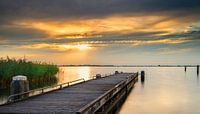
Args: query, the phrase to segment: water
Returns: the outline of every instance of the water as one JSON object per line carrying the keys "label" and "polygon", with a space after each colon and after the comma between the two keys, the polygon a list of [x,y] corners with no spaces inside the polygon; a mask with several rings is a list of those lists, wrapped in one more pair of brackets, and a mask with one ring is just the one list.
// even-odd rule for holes
{"label": "water", "polygon": [[[107,74],[114,73],[115,70],[126,72],[135,72],[143,70],[145,71],[146,75],[145,83],[142,83],[139,81],[129,95],[119,112],[119,114],[144,114],[148,113],[155,114],[173,114],[182,113],[180,114],[189,113],[200,113],[200,83],[196,73],[196,68],[187,68],[187,72],[184,72],[184,67],[148,67],[150,68],[144,67],[137,68],[135,67],[61,67],[58,76],[58,83],[62,83],[82,78],[86,79],[90,79],[98,73],[103,74]],[[6,95],[0,97],[0,102],[6,99]]]}
{"label": "water", "polygon": [[132,72],[134,71],[133,68],[127,67],[62,67],[61,66],[60,71],[58,74],[58,83],[62,83],[72,81],[77,79],[84,78],[86,80],[92,79],[96,74],[108,75],[115,72],[117,70],[127,72]]}
{"label": "water", "polygon": [[140,83],[142,82],[137,83],[120,110],[119,114],[173,114],[195,114],[200,113],[200,87],[199,78],[196,73],[196,68],[188,68],[186,73],[185,73],[183,68],[145,68],[146,74],[146,78],[145,83]]}

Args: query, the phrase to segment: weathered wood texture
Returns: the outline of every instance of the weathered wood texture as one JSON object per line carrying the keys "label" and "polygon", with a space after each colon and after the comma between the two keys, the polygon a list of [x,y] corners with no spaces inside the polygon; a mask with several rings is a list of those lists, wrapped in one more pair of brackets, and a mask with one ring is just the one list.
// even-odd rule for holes
{"label": "weathered wood texture", "polygon": [[104,78],[93,80],[87,81],[84,83],[77,84],[66,88],[64,88],[61,90],[54,91],[46,94],[30,98],[26,100],[2,106],[0,106],[0,113],[61,113],[74,114],[81,109],[92,102],[112,89],[117,85],[118,85],[122,82],[128,80],[128,76],[129,77],[133,76],[133,73],[122,73],[120,74],[115,74],[115,75]]}

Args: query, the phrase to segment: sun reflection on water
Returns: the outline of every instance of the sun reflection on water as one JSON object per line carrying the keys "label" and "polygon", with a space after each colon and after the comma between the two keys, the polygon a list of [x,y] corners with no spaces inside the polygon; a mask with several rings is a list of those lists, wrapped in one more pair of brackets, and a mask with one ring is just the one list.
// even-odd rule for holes
{"label": "sun reflection on water", "polygon": [[92,77],[91,72],[91,71],[90,67],[60,67],[60,70],[58,74],[57,73],[58,81],[59,84],[75,80],[83,78],[86,80],[90,79]]}
{"label": "sun reflection on water", "polygon": [[90,71],[90,67],[80,67],[78,70],[78,76],[79,78],[83,78],[87,80],[90,79],[91,75]]}

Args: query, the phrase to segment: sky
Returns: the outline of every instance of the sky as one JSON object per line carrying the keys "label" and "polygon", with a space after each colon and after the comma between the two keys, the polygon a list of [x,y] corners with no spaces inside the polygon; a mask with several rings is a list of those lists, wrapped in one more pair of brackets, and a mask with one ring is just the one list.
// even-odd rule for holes
{"label": "sky", "polygon": [[36,61],[41,61],[49,63],[60,64],[111,64],[120,65],[167,64],[200,64],[200,0],[0,0],[0,57],[7,57],[22,58],[25,56],[27,60]]}

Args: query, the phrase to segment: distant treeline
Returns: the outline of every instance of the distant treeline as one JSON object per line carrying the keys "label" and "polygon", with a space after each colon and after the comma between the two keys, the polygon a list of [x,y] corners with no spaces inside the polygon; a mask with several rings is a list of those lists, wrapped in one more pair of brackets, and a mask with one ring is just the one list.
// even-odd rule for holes
{"label": "distant treeline", "polygon": [[26,59],[13,59],[15,58],[10,59],[8,56],[6,59],[0,58],[0,88],[9,88],[13,76],[19,75],[23,75],[27,76],[28,80],[29,80],[30,88],[36,88],[41,87],[52,84],[57,82],[56,76],[55,76],[59,70],[57,66],[52,64],[48,64],[39,62],[36,62],[26,61]]}

